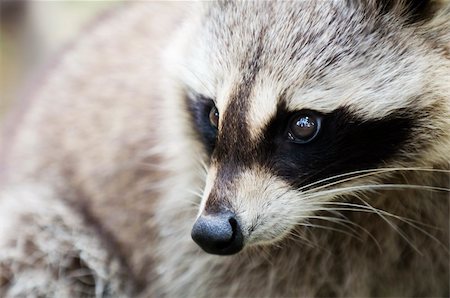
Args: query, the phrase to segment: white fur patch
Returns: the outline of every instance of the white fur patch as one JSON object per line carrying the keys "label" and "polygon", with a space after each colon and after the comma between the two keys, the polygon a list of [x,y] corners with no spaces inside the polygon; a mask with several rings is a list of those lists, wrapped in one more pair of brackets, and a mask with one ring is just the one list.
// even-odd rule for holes
{"label": "white fur patch", "polygon": [[259,139],[264,129],[272,117],[276,114],[279,97],[279,84],[267,79],[261,79],[265,76],[258,76],[251,96],[250,105],[247,116],[248,124],[250,132],[250,138],[256,141]]}

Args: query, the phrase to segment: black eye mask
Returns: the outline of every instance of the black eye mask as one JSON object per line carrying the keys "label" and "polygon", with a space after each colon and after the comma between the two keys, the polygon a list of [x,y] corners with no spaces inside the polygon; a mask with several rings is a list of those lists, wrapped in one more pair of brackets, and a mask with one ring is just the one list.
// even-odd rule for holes
{"label": "black eye mask", "polygon": [[[329,113],[324,114],[309,110],[290,112],[282,104],[278,108],[277,113],[268,124],[260,141],[257,145],[247,136],[243,136],[236,146],[235,150],[227,148],[227,154],[221,154],[221,147],[215,152],[217,134],[217,130],[211,122],[211,112],[214,108],[214,102],[209,98],[197,95],[194,99],[187,99],[188,105],[195,130],[210,157],[214,152],[217,164],[226,164],[232,162],[235,174],[239,173],[239,168],[248,167],[255,163],[267,168],[272,172],[295,187],[300,187],[315,181],[348,172],[374,168],[393,157],[405,144],[415,124],[414,114],[399,110],[384,118],[372,120],[364,120],[359,117],[348,108],[344,107],[339,108]],[[292,121],[303,115],[311,116],[308,121],[314,120],[318,126],[316,131],[312,132],[313,137],[306,142],[293,141],[287,132],[292,125]],[[241,148],[254,148],[243,157]]]}
{"label": "black eye mask", "polygon": [[204,96],[195,94],[197,95],[191,95],[186,97],[186,101],[189,112],[191,116],[191,121],[193,122],[195,131],[197,132],[197,136],[203,144],[206,151],[210,156],[214,149],[217,136],[217,128],[211,123],[210,114],[215,106],[213,100]]}

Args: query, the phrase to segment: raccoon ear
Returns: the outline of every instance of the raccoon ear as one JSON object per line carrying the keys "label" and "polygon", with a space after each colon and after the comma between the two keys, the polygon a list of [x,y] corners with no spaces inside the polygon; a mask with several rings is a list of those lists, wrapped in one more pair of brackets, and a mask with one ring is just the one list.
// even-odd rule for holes
{"label": "raccoon ear", "polygon": [[369,0],[369,2],[376,2],[372,4],[375,4],[381,13],[392,13],[402,17],[408,23],[426,22],[426,21],[431,19],[439,8],[444,5],[444,0]]}

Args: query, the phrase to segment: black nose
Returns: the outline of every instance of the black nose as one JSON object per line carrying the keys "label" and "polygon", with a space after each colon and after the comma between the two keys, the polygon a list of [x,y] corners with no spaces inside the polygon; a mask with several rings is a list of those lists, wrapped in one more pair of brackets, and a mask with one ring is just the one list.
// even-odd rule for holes
{"label": "black nose", "polygon": [[243,247],[243,237],[241,229],[237,220],[234,214],[230,212],[223,213],[208,215],[201,215],[194,224],[191,234],[194,241],[205,251],[212,254],[225,255],[230,255],[239,252]]}

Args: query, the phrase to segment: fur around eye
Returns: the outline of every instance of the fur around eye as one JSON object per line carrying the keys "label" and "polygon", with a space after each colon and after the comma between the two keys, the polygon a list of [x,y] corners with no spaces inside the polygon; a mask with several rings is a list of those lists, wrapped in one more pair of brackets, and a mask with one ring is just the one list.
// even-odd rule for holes
{"label": "fur around eye", "polygon": [[203,144],[208,154],[211,154],[214,148],[216,140],[217,134],[217,127],[219,114],[217,109],[215,106],[213,99],[203,95],[192,92],[186,96],[186,101],[188,109],[193,125],[194,123],[193,127],[196,132],[199,139]]}

